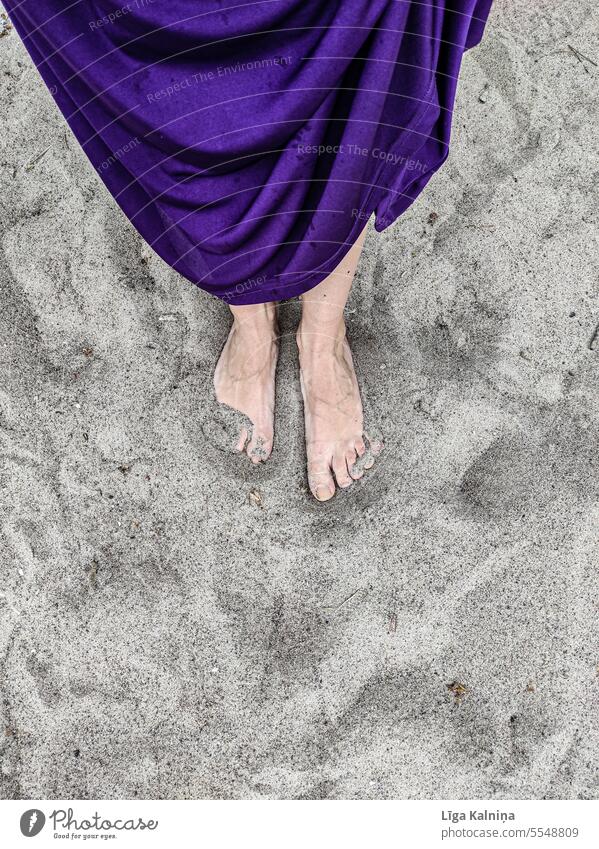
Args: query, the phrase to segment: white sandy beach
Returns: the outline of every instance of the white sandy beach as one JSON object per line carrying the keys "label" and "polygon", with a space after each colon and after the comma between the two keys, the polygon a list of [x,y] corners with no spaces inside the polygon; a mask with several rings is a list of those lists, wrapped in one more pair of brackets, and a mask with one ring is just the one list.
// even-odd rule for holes
{"label": "white sandy beach", "polygon": [[599,440],[598,50],[599,10],[593,0],[506,0],[495,4],[483,43],[465,56],[449,161],[406,215],[381,236],[370,230],[350,305],[350,336],[370,423],[383,432],[387,449],[370,475],[325,506],[308,495],[295,337],[298,302],[281,304],[282,343],[274,456],[262,469],[222,450],[211,376],[228,328],[227,308],[179,277],[146,247],[101,183],[64,122],[13,29],[0,36],[0,674],[0,798],[595,798],[599,797],[599,585],[597,576]]}

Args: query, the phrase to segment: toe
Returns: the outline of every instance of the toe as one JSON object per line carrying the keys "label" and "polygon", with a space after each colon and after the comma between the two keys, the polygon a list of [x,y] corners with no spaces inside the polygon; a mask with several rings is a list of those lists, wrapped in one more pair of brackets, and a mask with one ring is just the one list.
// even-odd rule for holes
{"label": "toe", "polygon": [[359,480],[363,477],[364,473],[364,469],[360,459],[358,459],[352,466],[348,467],[351,476],[354,481]]}
{"label": "toe", "polygon": [[333,469],[338,486],[342,488],[346,488],[350,486],[353,481],[348,472],[347,460],[345,454],[340,455],[335,457],[333,464]]}
{"label": "toe", "polygon": [[366,437],[368,441],[370,450],[373,456],[380,454],[384,446],[383,440],[381,438],[367,434],[366,433]]}
{"label": "toe", "polygon": [[238,452],[242,452],[244,450],[246,443],[248,439],[248,432],[246,428],[242,428],[237,442],[234,450]]}
{"label": "toe", "polygon": [[363,439],[359,438],[355,443],[355,449],[359,457],[361,457],[365,454],[366,450],[366,445]]}
{"label": "toe", "polygon": [[329,500],[334,496],[335,492],[334,488],[331,484],[331,486],[319,486],[314,494],[317,500],[321,502],[325,502]]}
{"label": "toe", "polygon": [[345,455],[345,459],[348,470],[350,470],[356,462],[358,458],[357,453],[354,448],[350,448]]}
{"label": "toe", "polygon": [[360,439],[355,442],[355,448],[348,451],[346,456],[349,473],[354,481],[362,478],[364,474],[364,467],[362,459],[366,451],[366,447],[361,439]]}
{"label": "toe", "polygon": [[330,466],[319,463],[314,463],[308,467],[308,478],[310,490],[316,499],[320,501],[328,501],[335,493],[335,486],[331,472]]}
{"label": "toe", "polygon": [[371,450],[367,450],[363,457],[361,458],[362,462],[362,465],[365,470],[368,470],[372,468],[375,462],[375,458]]}
{"label": "toe", "polygon": [[265,437],[263,443],[262,448],[263,460],[267,460],[272,453],[273,447],[273,439]]}
{"label": "toe", "polygon": [[272,449],[272,440],[260,433],[254,433],[254,434],[247,447],[247,453],[250,459],[254,464],[258,464],[266,460],[270,454]]}

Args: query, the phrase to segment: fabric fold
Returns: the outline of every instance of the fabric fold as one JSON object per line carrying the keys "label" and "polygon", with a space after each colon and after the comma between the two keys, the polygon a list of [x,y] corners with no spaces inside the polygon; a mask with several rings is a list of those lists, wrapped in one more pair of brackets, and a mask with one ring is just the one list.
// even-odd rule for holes
{"label": "fabric fold", "polygon": [[63,114],[107,188],[149,245],[169,264],[197,286],[236,305],[294,297],[316,285],[334,269],[374,213],[377,231],[387,228],[406,210],[447,157],[456,87],[463,53],[481,40],[492,0],[276,0],[203,2],[144,0],[80,0],[4,0],[7,11]]}

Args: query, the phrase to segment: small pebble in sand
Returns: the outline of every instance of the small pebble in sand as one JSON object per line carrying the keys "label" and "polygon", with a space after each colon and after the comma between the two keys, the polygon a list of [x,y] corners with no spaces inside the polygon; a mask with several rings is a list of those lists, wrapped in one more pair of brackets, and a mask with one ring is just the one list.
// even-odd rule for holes
{"label": "small pebble in sand", "polygon": [[261,508],[263,508],[263,498],[261,493],[258,489],[252,488],[249,493],[247,499],[250,505]]}
{"label": "small pebble in sand", "polygon": [[466,686],[461,683],[457,681],[455,681],[447,685],[448,690],[453,694],[454,698],[457,703],[461,703],[466,696],[467,696],[469,692]]}
{"label": "small pebble in sand", "polygon": [[37,154],[25,164],[24,168],[25,172],[31,172],[39,162],[43,159],[50,149],[50,147],[48,147],[41,152]]}
{"label": "small pebble in sand", "polygon": [[4,13],[0,13],[0,38],[7,35],[12,29],[12,26],[8,18],[8,16]]}

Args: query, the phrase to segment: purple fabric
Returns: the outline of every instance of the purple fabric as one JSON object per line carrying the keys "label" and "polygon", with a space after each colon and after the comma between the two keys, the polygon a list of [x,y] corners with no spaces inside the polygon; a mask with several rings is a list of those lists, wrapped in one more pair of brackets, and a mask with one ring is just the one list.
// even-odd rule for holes
{"label": "purple fabric", "polygon": [[174,268],[203,289],[236,305],[294,297],[316,285],[334,269],[375,211],[377,231],[385,229],[411,204],[447,156],[455,91],[463,52],[480,41],[492,0],[138,0],[3,0],[9,15],[81,145],[119,205],[154,250]]}

